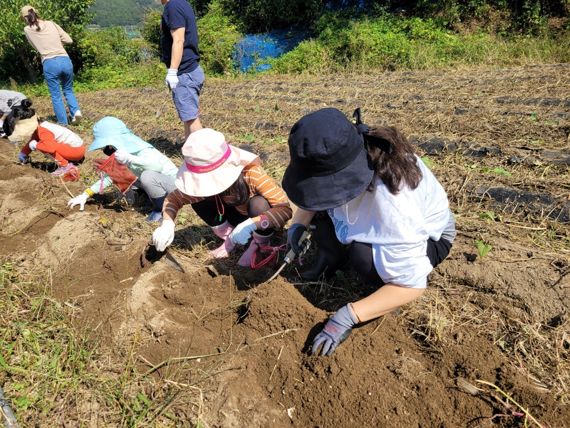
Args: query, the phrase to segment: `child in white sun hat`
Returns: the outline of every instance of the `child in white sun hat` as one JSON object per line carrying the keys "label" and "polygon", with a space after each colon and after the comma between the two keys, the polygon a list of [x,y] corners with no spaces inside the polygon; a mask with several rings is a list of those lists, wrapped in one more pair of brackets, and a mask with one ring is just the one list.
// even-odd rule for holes
{"label": "child in white sun hat", "polygon": [[251,244],[241,257],[238,263],[243,266],[250,266],[257,249],[269,245],[270,237],[275,229],[281,229],[292,216],[292,210],[285,194],[275,181],[266,174],[257,155],[228,144],[223,134],[212,129],[204,128],[191,134],[182,148],[184,162],[178,171],[175,191],[169,194],[164,203],[162,225],[153,233],[153,242],[158,251],[163,251],[173,242],[175,231],[175,218],[180,208],[189,203],[201,219],[211,226],[215,234],[224,241],[220,247],[212,251],[211,255],[216,258],[226,257],[237,245],[245,245],[252,238]]}

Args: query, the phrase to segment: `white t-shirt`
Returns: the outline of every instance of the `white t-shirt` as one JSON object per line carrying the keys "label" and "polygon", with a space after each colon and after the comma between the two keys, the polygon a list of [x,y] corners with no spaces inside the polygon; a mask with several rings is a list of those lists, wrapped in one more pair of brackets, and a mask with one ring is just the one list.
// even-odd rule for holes
{"label": "white t-shirt", "polygon": [[53,133],[56,140],[60,143],[68,145],[72,147],[80,147],[83,145],[83,141],[80,136],[74,133],[74,132],[63,126],[45,121],[39,125],[43,128]]}
{"label": "white t-shirt", "polygon": [[366,191],[346,204],[327,211],[334,224],[337,237],[344,245],[354,241],[372,244],[374,265],[383,282],[413,288],[425,288],[427,284],[427,276],[432,271],[432,266],[427,256],[427,239],[439,240],[445,230],[447,239],[452,241],[454,236],[454,224],[445,190],[420,158],[416,158],[423,176],[417,188],[413,190],[406,186],[397,194],[393,195],[379,178],[375,179],[373,191]]}

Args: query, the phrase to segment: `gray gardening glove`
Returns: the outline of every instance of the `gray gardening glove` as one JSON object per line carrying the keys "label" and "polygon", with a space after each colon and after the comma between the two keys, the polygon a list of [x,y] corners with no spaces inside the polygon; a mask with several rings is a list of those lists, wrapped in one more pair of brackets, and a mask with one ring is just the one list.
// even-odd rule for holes
{"label": "gray gardening glove", "polygon": [[311,352],[314,355],[319,355],[330,356],[341,342],[342,343],[350,334],[354,326],[358,324],[358,320],[349,305],[346,305],[341,308],[328,320],[323,329],[314,339]]}
{"label": "gray gardening glove", "polygon": [[294,223],[288,228],[287,233],[287,241],[288,245],[293,251],[297,256],[301,252],[301,248],[299,246],[299,241],[302,235],[307,229],[303,224],[298,223]]}

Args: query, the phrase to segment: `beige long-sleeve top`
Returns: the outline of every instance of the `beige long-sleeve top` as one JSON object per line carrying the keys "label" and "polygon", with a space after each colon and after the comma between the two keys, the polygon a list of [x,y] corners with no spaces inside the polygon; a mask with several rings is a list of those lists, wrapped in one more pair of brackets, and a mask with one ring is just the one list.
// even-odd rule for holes
{"label": "beige long-sleeve top", "polygon": [[57,24],[51,21],[39,21],[40,28],[39,32],[34,24],[34,26],[25,26],[24,31],[26,36],[31,45],[40,53],[42,61],[59,56],[68,56],[68,55],[62,44],[69,44],[73,42],[70,36]]}

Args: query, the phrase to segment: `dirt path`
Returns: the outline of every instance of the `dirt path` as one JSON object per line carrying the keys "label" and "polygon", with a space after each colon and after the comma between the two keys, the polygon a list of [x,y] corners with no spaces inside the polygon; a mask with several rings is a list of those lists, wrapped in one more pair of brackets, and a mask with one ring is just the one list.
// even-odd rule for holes
{"label": "dirt path", "polygon": [[[187,272],[183,275],[162,262],[142,270],[137,258],[153,229],[136,210],[116,211],[117,205],[92,202],[83,213],[66,209],[67,188],[41,170],[14,164],[16,148],[0,140],[0,258],[12,260],[27,268],[51,272],[54,297],[76,309],[73,323],[118,352],[134,341],[142,372],[151,368],[153,375],[183,383],[175,364],[160,364],[173,357],[182,357],[192,368],[192,383],[199,386],[202,397],[198,418],[209,426],[232,427],[299,426],[408,426],[523,426],[522,411],[480,380],[499,386],[546,426],[562,427],[570,420],[570,335],[568,317],[570,294],[569,183],[568,179],[570,94],[570,66],[556,65],[537,68],[439,73],[400,73],[327,79],[326,83],[305,76],[296,82],[270,77],[256,81],[209,81],[204,97],[204,122],[224,130],[236,142],[250,144],[263,153],[269,170],[278,177],[288,158],[283,143],[288,128],[303,112],[330,104],[347,111],[360,104],[366,113],[400,125],[416,142],[447,190],[458,218],[459,235],[450,258],[431,275],[430,290],[423,299],[397,313],[359,327],[331,358],[310,357],[305,348],[329,312],[367,292],[350,274],[341,274],[329,284],[301,285],[293,269],[271,284],[262,283],[272,272],[271,268],[252,273],[235,268],[235,260],[214,264],[207,259],[205,248],[215,245],[215,237],[186,209],[172,250]],[[104,92],[81,96],[88,121],[114,113],[145,137],[174,155],[178,126],[170,106],[156,122],[142,119],[155,116],[148,101],[159,93],[158,89]],[[477,254],[476,240],[492,247],[486,257]],[[73,195],[83,190],[83,183],[67,184]],[[47,111],[47,100],[38,101],[40,112]],[[89,174],[88,162],[81,169]],[[119,106],[109,100],[123,100]]]}

